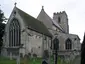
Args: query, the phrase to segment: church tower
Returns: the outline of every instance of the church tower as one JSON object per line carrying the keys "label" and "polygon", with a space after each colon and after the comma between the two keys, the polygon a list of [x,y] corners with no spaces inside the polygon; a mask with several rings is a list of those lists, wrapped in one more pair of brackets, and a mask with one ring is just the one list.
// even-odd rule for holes
{"label": "church tower", "polygon": [[69,28],[67,15],[65,11],[57,13],[55,13],[53,15],[53,20],[55,20],[61,27],[65,33],[69,33]]}

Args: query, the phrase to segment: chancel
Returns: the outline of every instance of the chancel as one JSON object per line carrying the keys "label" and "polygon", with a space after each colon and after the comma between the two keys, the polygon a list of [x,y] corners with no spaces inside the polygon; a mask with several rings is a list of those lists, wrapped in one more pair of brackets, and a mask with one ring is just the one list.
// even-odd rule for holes
{"label": "chancel", "polygon": [[23,58],[26,54],[30,54],[32,55],[36,54],[38,58],[39,57],[42,57],[43,55],[44,50],[47,50],[50,57],[53,53],[53,43],[52,41],[57,38],[59,42],[58,45],[58,56],[61,56],[65,58],[71,57],[71,56],[70,52],[75,53],[74,50],[76,50],[77,51],[74,57],[78,55],[80,55],[80,37],[79,39],[78,35],[74,34],[70,34],[69,31],[68,17],[65,11],[60,12],[56,13],[53,13],[53,18],[50,18],[48,14],[45,11],[43,5],[42,8],[37,18],[35,18],[18,8],[17,9],[16,4],[15,2],[15,6],[10,16],[5,28],[5,32],[3,38],[3,42],[2,55],[8,57],[16,58],[18,53],[20,53],[20,56],[21,54]]}

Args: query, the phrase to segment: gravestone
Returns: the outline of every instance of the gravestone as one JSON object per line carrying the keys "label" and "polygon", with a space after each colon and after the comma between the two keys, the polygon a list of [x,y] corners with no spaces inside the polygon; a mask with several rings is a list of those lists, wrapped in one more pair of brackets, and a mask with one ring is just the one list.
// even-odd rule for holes
{"label": "gravestone", "polygon": [[24,58],[24,64],[27,64],[27,55],[25,55]]}
{"label": "gravestone", "polygon": [[16,59],[17,64],[20,64],[20,57],[18,55]]}

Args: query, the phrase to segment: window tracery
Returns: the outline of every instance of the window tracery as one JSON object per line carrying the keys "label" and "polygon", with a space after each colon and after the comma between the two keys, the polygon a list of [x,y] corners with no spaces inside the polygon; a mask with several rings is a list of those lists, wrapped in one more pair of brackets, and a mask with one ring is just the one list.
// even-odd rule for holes
{"label": "window tracery", "polygon": [[17,19],[13,19],[11,23],[10,22],[9,31],[9,46],[19,46],[20,44],[20,36],[21,32],[20,29],[20,25]]}

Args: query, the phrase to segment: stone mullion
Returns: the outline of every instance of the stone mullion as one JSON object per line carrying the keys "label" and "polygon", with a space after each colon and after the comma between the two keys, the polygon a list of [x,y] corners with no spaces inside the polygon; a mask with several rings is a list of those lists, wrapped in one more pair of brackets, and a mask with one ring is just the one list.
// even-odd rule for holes
{"label": "stone mullion", "polygon": [[17,41],[15,43],[17,47],[18,41],[18,28],[17,21],[15,21],[16,28],[15,35],[16,33],[15,39],[16,37],[15,41]]}
{"label": "stone mullion", "polygon": [[18,25],[17,27],[17,47],[19,42],[18,39]]}
{"label": "stone mullion", "polygon": [[17,47],[18,39],[18,30],[16,28],[16,45]]}
{"label": "stone mullion", "polygon": [[14,22],[14,45],[15,47],[16,39],[16,26]]}
{"label": "stone mullion", "polygon": [[15,24],[16,24],[16,46],[18,46],[18,27],[17,20]]}
{"label": "stone mullion", "polygon": [[20,26],[18,24],[17,22],[17,24],[18,28],[17,26],[18,32],[18,47],[20,44]]}
{"label": "stone mullion", "polygon": [[12,35],[12,46],[14,46],[14,27],[15,29],[14,24],[14,20],[12,26],[12,32],[13,30]]}
{"label": "stone mullion", "polygon": [[19,35],[20,37],[19,30],[19,25],[18,27],[18,47],[20,44],[19,37],[20,39]]}
{"label": "stone mullion", "polygon": [[16,29],[15,30],[15,46],[17,46],[17,26],[15,22]]}
{"label": "stone mullion", "polygon": [[16,27],[14,30],[14,45],[15,47],[16,39]]}
{"label": "stone mullion", "polygon": [[18,28],[17,31],[17,47],[18,45],[18,41],[19,43],[18,38]]}
{"label": "stone mullion", "polygon": [[11,46],[13,46],[13,27],[14,29],[13,24],[12,22],[11,27],[12,27],[11,30],[11,39],[12,37],[11,42]]}
{"label": "stone mullion", "polygon": [[[10,33],[10,27],[9,30],[9,39],[10,39],[10,35],[11,31]],[[10,40],[9,41],[9,47],[10,45]]]}
{"label": "stone mullion", "polygon": [[9,46],[11,46],[11,31],[10,29],[9,35],[10,39],[9,37]]}
{"label": "stone mullion", "polygon": [[[11,45],[11,27],[9,27],[9,48]],[[11,25],[10,24],[10,26],[11,26]]]}
{"label": "stone mullion", "polygon": [[13,28],[12,31],[12,41],[11,46],[13,46]]}
{"label": "stone mullion", "polygon": [[15,29],[15,47],[17,44],[17,29]]}
{"label": "stone mullion", "polygon": [[14,46],[14,25],[13,28],[13,37],[12,35],[13,39],[12,46]]}
{"label": "stone mullion", "polygon": [[12,43],[12,29],[11,27],[10,36],[10,41],[11,39],[10,43],[10,47]]}
{"label": "stone mullion", "polygon": [[18,28],[19,32],[19,46],[20,44],[20,35],[21,31],[20,33],[20,27]]}

